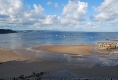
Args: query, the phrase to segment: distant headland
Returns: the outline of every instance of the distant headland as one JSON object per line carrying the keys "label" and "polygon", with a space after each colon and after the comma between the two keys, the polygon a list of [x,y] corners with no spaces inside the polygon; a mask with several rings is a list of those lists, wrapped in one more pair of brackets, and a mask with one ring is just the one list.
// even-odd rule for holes
{"label": "distant headland", "polygon": [[15,33],[18,32],[10,29],[0,29],[0,34],[6,34],[11,33]]}

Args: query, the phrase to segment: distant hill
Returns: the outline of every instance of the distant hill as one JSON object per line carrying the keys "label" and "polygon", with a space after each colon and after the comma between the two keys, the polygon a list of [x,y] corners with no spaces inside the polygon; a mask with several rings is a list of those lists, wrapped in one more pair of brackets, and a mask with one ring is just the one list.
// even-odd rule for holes
{"label": "distant hill", "polygon": [[0,34],[6,34],[11,33],[15,33],[17,32],[10,29],[0,29]]}

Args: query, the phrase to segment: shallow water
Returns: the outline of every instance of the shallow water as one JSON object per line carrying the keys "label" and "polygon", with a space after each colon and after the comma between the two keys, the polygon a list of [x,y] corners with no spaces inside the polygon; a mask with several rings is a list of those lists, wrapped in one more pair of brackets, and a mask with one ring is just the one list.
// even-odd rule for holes
{"label": "shallow water", "polygon": [[[103,58],[98,56],[88,56],[84,57],[81,55],[72,55],[66,54],[56,53],[39,50],[35,50],[30,48],[28,48],[25,50],[26,49],[22,50],[23,51],[16,49],[18,50],[14,50],[14,51],[16,54],[25,56],[35,58],[44,60],[54,62],[62,63],[70,65],[74,65],[85,66],[91,67],[96,66],[114,66],[118,65],[118,58],[109,58],[111,59],[107,58]],[[27,51],[28,49],[28,53]]]}
{"label": "shallow water", "polygon": [[118,37],[118,32],[113,32],[115,33],[111,32],[70,32],[54,31],[24,31],[22,32],[17,33],[5,34],[0,34],[0,47],[10,48],[13,49],[22,48],[35,47],[33,46],[47,45],[52,44],[50,45],[61,44],[70,44],[74,45],[81,44],[95,44],[100,41],[109,41],[113,39],[117,39]]}
{"label": "shallow water", "polygon": [[[111,58],[102,58],[99,56],[89,56],[83,57],[80,55],[75,55],[59,54],[50,52],[42,51],[31,50],[30,46],[31,47],[34,47],[44,45],[61,45],[61,44],[65,45],[69,44],[68,45],[88,44],[95,44],[100,41],[111,41],[118,38],[118,32],[71,32],[53,31],[35,31],[31,30],[33,31],[23,31],[19,33],[4,34],[0,34],[0,47],[8,48],[12,49],[16,49],[15,51],[17,54],[27,56],[41,59],[51,61],[60,62],[69,64],[82,65],[90,65],[94,66],[96,65],[101,66],[118,65],[118,58],[112,57],[113,54],[114,55],[118,56],[116,51],[112,54],[112,53],[109,55],[107,56],[111,56]],[[28,49],[29,47],[30,52],[25,51],[21,51],[17,49],[19,48],[22,49],[26,48]],[[32,51],[34,52],[31,52]]]}

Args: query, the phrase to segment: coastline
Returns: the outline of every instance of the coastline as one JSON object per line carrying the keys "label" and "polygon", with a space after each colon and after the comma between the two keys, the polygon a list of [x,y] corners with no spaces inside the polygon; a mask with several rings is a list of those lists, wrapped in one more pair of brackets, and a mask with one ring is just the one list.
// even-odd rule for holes
{"label": "coastline", "polygon": [[[37,61],[46,60],[44,59],[42,58],[47,58],[46,61],[47,60],[51,58],[51,56],[53,56],[52,58],[58,57],[59,55],[59,57],[72,56],[74,58],[79,58],[94,57],[98,57],[103,59],[107,58],[105,59],[116,59],[118,58],[118,54],[112,52],[110,53],[98,52],[100,51],[96,50],[95,51],[96,45],[41,45],[43,46],[34,47],[30,48],[14,49],[0,48],[0,62],[15,61],[30,61],[28,62],[32,61],[30,62],[35,61]],[[49,57],[48,54],[51,54]]]}
{"label": "coastline", "polygon": [[[118,66],[103,66],[105,67],[100,66],[86,67],[82,67],[78,65],[72,65],[71,63],[71,65],[55,62],[46,61],[38,59],[39,60],[32,58],[31,58],[24,56],[18,55],[13,52],[13,50],[6,49],[4,48],[0,48],[0,62],[4,64],[0,64],[0,76],[1,74],[0,79],[2,75],[2,77],[8,77],[19,76],[23,74],[26,75],[31,75],[33,71],[34,72],[49,72],[65,70],[71,71],[77,74],[80,74],[84,76],[89,76],[103,78],[109,78],[113,77],[114,78],[118,78],[117,75],[118,74],[117,70]],[[75,55],[90,56],[99,55],[98,53],[90,52],[94,49],[95,45],[47,45],[43,46],[33,47],[32,49],[38,50],[42,50],[52,52],[56,54],[60,53],[63,54]],[[30,54],[29,52],[31,51],[25,51]],[[21,49],[20,51],[22,52],[23,50]],[[28,61],[29,63],[26,62]],[[98,73],[95,72],[100,72]],[[32,53],[33,55],[33,52]]]}
{"label": "coastline", "polygon": [[13,50],[2,48],[0,46],[0,63],[12,61],[34,61],[35,59],[24,56],[18,55],[13,52]]}
{"label": "coastline", "polygon": [[15,54],[12,50],[7,49],[3,48],[0,48],[0,79],[4,78],[17,77],[21,75],[25,75],[27,76],[32,75],[33,72],[37,72],[35,73],[42,72],[50,72],[63,70],[78,69],[79,67],[77,66],[73,67],[73,65],[67,65],[60,63],[52,62],[38,59],[34,58],[30,58],[28,57]]}

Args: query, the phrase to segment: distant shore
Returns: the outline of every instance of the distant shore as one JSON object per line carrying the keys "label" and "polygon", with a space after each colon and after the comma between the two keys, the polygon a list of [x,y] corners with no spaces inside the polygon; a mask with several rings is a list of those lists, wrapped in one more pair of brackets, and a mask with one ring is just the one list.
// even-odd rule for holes
{"label": "distant shore", "polygon": [[10,29],[0,29],[0,34],[5,34],[12,33],[16,33],[18,32]]}

